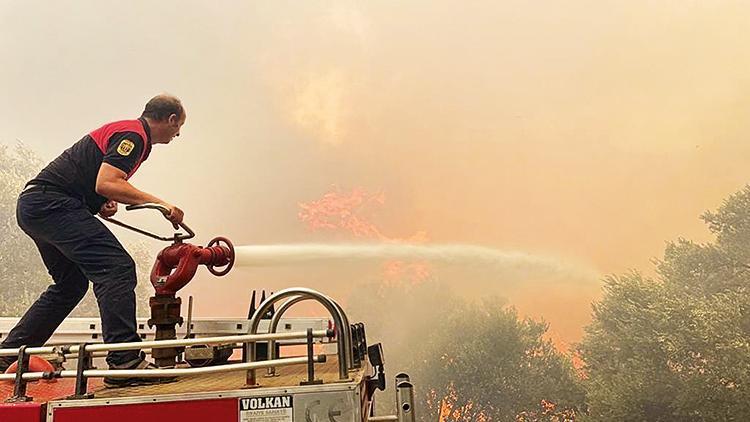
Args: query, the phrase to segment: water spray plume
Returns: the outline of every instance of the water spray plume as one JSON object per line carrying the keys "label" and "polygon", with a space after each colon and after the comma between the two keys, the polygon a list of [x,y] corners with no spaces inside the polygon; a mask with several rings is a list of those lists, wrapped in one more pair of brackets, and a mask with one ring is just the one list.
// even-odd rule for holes
{"label": "water spray plume", "polygon": [[498,272],[498,275],[508,275],[565,276],[589,279],[595,279],[599,277],[597,273],[589,269],[565,263],[555,258],[531,255],[526,253],[500,250],[475,245],[455,244],[446,244],[422,245],[399,243],[378,243],[374,244],[301,244],[249,245],[236,247],[236,265],[250,267],[310,264],[329,262],[379,262],[385,260],[422,260],[437,264],[482,266]]}

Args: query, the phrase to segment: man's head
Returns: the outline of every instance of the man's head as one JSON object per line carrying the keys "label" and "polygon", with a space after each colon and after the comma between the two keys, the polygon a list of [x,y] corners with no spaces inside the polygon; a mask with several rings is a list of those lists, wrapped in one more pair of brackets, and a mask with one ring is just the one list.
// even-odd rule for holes
{"label": "man's head", "polygon": [[151,130],[152,143],[158,144],[159,143],[167,144],[175,137],[179,136],[181,126],[184,124],[186,116],[184,109],[180,101],[177,97],[166,94],[160,94],[148,101],[141,116],[146,119]]}

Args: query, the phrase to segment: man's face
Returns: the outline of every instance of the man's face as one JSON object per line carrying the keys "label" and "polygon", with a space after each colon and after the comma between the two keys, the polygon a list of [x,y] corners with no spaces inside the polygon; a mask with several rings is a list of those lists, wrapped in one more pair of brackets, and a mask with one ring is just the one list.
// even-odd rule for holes
{"label": "man's face", "polygon": [[169,117],[168,121],[166,137],[166,144],[172,141],[174,137],[179,137],[181,128],[186,119],[186,115],[183,111],[181,118],[179,118],[174,114]]}

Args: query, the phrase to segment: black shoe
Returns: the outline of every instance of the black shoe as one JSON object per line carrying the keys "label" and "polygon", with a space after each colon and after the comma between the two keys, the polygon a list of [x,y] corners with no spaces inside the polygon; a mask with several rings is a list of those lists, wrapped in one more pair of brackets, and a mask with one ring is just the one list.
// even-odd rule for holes
{"label": "black shoe", "polygon": [[[105,386],[108,388],[118,388],[131,386],[148,385],[161,384],[173,382],[178,379],[175,377],[132,377],[124,378],[104,377],[103,381]],[[157,366],[145,360],[145,355],[141,353],[141,356],[136,360],[119,365],[110,366],[110,369],[118,370],[127,369],[135,369],[139,370],[146,369],[159,369]]]}

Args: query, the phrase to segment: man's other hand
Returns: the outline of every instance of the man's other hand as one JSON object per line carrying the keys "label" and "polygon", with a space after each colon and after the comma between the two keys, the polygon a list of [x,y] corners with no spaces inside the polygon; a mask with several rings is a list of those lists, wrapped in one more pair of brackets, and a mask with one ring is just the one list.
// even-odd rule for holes
{"label": "man's other hand", "polygon": [[169,220],[175,225],[182,223],[184,215],[183,211],[177,207],[173,205],[166,204],[166,206],[170,211],[168,215],[165,217]]}
{"label": "man's other hand", "polygon": [[99,212],[99,216],[106,218],[112,217],[117,212],[118,208],[118,203],[112,200],[107,200],[101,207]]}

